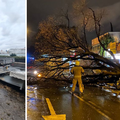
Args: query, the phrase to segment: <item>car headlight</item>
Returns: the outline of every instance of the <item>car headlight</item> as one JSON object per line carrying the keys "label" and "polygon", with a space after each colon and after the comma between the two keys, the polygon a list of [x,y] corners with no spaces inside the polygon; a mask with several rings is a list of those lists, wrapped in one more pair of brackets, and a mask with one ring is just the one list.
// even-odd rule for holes
{"label": "car headlight", "polygon": [[39,73],[35,70],[34,73],[35,74]]}
{"label": "car headlight", "polygon": [[36,76],[41,77],[41,74],[39,74]]}

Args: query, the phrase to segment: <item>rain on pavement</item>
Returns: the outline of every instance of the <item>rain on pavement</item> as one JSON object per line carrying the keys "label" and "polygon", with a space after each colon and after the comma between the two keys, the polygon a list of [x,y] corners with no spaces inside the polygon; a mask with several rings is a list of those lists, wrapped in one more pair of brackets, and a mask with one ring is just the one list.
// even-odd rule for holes
{"label": "rain on pavement", "polygon": [[65,86],[58,86],[52,85],[50,86],[48,82],[48,85],[29,85],[27,88],[27,114],[28,120],[44,120],[42,117],[42,115],[50,115],[50,112],[48,106],[46,102],[46,98],[49,98],[56,113],[57,114],[66,114],[66,120],[108,120],[110,119],[115,120],[119,120],[120,118],[120,113],[119,115],[120,107],[120,94],[119,96],[120,91],[117,91],[117,93],[113,93],[111,90],[107,89],[101,89],[101,87],[85,86],[84,94],[82,97],[76,97],[76,95],[78,96],[78,88],[77,86],[75,96],[72,96],[69,92],[71,89],[71,85]]}

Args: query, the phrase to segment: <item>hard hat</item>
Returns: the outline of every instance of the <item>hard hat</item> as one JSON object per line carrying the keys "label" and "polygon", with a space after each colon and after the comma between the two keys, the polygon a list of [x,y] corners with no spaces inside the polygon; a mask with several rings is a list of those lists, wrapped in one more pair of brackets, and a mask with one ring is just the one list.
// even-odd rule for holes
{"label": "hard hat", "polygon": [[76,61],[75,65],[78,66],[80,65],[80,62],[78,61]]}

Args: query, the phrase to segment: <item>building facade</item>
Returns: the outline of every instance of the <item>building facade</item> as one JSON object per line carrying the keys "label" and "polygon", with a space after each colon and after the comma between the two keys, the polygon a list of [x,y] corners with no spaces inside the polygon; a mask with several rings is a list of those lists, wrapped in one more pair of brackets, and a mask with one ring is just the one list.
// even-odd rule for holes
{"label": "building facade", "polygon": [[9,64],[15,62],[15,58],[11,57],[0,57],[0,64],[4,64],[2,65]]}
{"label": "building facade", "polygon": [[[115,56],[116,59],[120,60],[120,32],[108,32],[100,36],[100,40],[103,45],[104,43],[105,48],[106,48],[111,51],[112,51]],[[105,57],[112,59],[111,55],[107,52],[103,50],[103,49],[100,44],[98,40],[98,38],[94,38],[92,41],[92,50],[93,52],[104,56]]]}
{"label": "building facade", "polygon": [[16,56],[25,56],[25,48],[21,48],[23,49],[11,49],[6,52],[9,53],[11,55],[12,54],[16,54]]}

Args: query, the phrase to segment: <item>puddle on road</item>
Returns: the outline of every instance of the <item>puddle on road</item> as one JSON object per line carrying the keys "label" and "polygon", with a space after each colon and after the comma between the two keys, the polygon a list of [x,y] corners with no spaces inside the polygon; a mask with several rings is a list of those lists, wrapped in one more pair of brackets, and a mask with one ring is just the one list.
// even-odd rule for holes
{"label": "puddle on road", "polygon": [[112,93],[112,96],[118,96],[114,93]]}
{"label": "puddle on road", "polygon": [[116,97],[119,98],[120,101],[120,95],[119,95]]}
{"label": "puddle on road", "polygon": [[113,92],[109,89],[105,89],[103,88],[101,89],[107,92]]}
{"label": "puddle on road", "polygon": [[[102,90],[110,93],[110,95],[118,99],[118,102],[120,102],[120,90],[116,90],[105,88],[102,87]],[[110,96],[109,95],[109,97],[110,97]]]}
{"label": "puddle on road", "polygon": [[34,98],[30,98],[29,97],[28,102],[30,101],[41,102],[42,100]]}
{"label": "puddle on road", "polygon": [[48,109],[47,108],[46,110],[47,106],[44,96],[40,94],[39,93],[37,86],[28,86],[27,89],[27,119],[30,120],[37,120],[35,119],[39,120],[43,120],[42,115],[50,114],[49,113]]}
{"label": "puddle on road", "polygon": [[[44,96],[39,94],[39,91],[37,91],[37,87],[35,86],[28,86],[27,93],[27,101],[30,105],[30,103],[35,105],[38,106],[40,105],[37,105],[41,102],[45,102],[45,100]],[[29,106],[28,105],[28,107],[29,107]]]}
{"label": "puddle on road", "polygon": [[65,91],[69,91],[71,89],[67,86],[63,86],[65,87],[61,87],[60,86],[59,91],[64,92]]}

